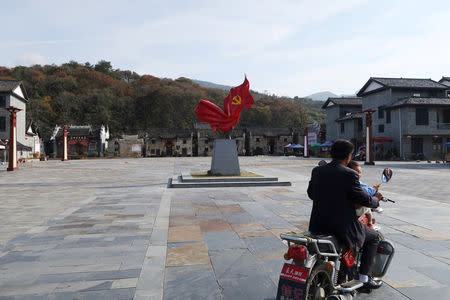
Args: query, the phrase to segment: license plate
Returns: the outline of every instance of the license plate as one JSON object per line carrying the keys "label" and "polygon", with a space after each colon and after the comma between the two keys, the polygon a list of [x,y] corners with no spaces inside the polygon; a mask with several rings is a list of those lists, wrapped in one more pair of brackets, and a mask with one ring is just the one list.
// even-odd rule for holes
{"label": "license plate", "polygon": [[303,267],[285,263],[282,269],[280,276],[277,295],[277,300],[304,300],[306,295],[306,283],[310,269]]}

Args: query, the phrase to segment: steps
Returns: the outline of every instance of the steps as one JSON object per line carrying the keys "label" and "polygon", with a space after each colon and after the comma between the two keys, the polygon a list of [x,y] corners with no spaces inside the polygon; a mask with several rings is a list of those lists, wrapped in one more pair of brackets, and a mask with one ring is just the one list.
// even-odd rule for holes
{"label": "steps", "polygon": [[247,187],[270,186],[291,186],[291,182],[286,182],[278,181],[278,177],[228,177],[224,176],[216,177],[199,178],[195,178],[189,175],[182,175],[169,178],[167,188],[206,188],[229,187]]}

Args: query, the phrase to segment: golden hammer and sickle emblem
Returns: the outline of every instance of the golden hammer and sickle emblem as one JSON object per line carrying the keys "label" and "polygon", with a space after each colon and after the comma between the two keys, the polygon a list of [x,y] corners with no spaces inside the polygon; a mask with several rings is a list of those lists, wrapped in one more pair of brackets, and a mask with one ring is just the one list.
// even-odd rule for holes
{"label": "golden hammer and sickle emblem", "polygon": [[241,104],[241,100],[242,100],[240,96],[238,95],[237,95],[233,97],[232,100],[232,104],[235,105],[239,105]]}

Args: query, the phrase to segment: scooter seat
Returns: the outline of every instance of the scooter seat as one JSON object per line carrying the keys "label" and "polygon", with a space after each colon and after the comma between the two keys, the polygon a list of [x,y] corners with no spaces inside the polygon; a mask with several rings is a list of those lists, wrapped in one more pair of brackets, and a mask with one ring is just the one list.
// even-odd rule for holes
{"label": "scooter seat", "polygon": [[[346,249],[346,248],[334,235],[318,233],[313,233],[309,231],[305,232],[302,233],[302,234],[318,240],[327,240],[332,242],[335,246],[336,250],[339,254],[343,253]],[[319,250],[322,251],[330,251],[330,247],[325,244],[319,244]]]}

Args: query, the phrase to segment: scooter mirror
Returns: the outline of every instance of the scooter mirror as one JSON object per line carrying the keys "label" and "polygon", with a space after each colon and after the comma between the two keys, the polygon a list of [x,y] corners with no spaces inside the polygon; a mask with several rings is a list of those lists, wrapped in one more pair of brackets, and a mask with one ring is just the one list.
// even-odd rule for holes
{"label": "scooter mirror", "polygon": [[383,170],[382,177],[382,182],[385,183],[387,182],[392,178],[393,172],[390,168],[386,168]]}

